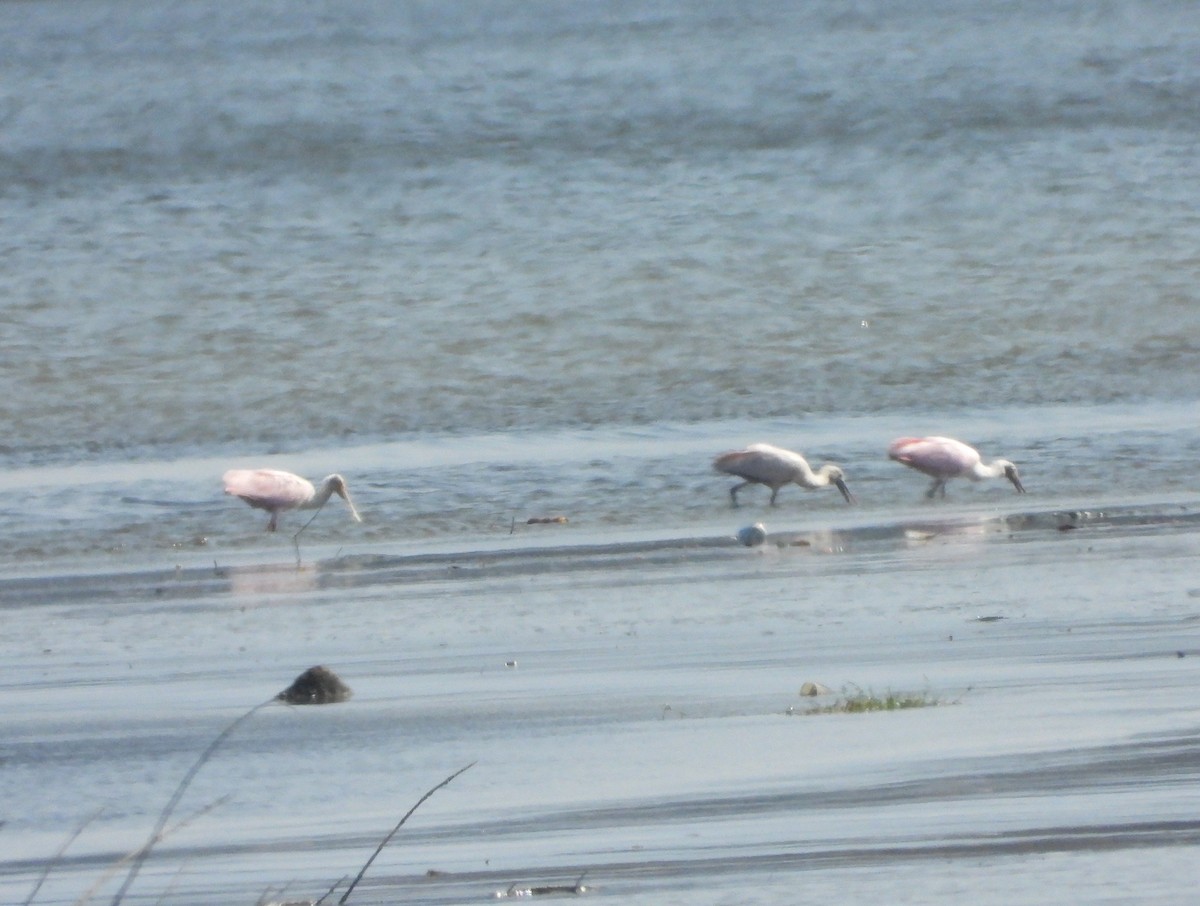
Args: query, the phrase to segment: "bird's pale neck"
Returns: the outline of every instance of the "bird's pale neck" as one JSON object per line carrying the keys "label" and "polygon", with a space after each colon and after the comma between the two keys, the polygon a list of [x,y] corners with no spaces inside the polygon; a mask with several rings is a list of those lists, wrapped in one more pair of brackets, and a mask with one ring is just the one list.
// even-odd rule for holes
{"label": "bird's pale neck", "polygon": [[345,480],[338,474],[333,474],[324,479],[320,489],[306,506],[308,508],[320,508],[328,501],[331,495],[335,493],[344,499],[354,521],[361,523],[362,519],[350,496]]}
{"label": "bird's pale neck", "polygon": [[815,473],[805,462],[803,469],[808,483],[813,486],[825,486],[831,483],[835,478],[840,476],[840,470],[837,466],[830,464],[825,464],[819,467]]}
{"label": "bird's pale neck", "polygon": [[344,486],[344,481],[340,475],[334,474],[325,478],[312,498],[301,507],[305,509],[313,509],[322,507],[334,493]]}
{"label": "bird's pale neck", "polygon": [[1002,459],[998,459],[988,464],[980,462],[976,463],[972,468],[972,477],[976,480],[994,478],[1004,476],[1014,466],[1011,462]]}

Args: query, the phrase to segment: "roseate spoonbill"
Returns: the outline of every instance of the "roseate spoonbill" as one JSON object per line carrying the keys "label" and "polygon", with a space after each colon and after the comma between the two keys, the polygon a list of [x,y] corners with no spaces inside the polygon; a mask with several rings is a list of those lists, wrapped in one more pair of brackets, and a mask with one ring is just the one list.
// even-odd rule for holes
{"label": "roseate spoonbill", "polygon": [[730,489],[732,503],[737,507],[737,492],[749,484],[764,484],[772,489],[770,504],[774,507],[779,489],[784,485],[792,482],[809,489],[835,485],[849,504],[855,502],[845,483],[842,468],[832,464],[823,464],[815,473],[803,457],[794,452],[767,444],[752,444],[744,449],[723,454],[714,459],[714,466],[717,471],[745,479]]}
{"label": "roseate spoonbill", "polygon": [[269,511],[271,516],[266,530],[275,532],[279,513],[295,509],[320,509],[335,492],[346,501],[354,521],[362,521],[349,495],[344,479],[338,474],[331,474],[323,480],[319,492],[309,480],[288,472],[271,469],[243,470],[235,469],[224,472],[223,479],[226,494],[237,496],[252,507]]}
{"label": "roseate spoonbill", "polygon": [[925,495],[932,499],[939,492],[944,498],[946,482],[953,478],[966,478],[974,481],[1003,476],[1011,482],[1018,493],[1025,493],[1015,465],[1006,459],[997,459],[986,465],[982,463],[979,452],[966,444],[951,438],[935,436],[921,438],[911,437],[898,438],[891,443],[888,450],[888,457],[935,479]]}

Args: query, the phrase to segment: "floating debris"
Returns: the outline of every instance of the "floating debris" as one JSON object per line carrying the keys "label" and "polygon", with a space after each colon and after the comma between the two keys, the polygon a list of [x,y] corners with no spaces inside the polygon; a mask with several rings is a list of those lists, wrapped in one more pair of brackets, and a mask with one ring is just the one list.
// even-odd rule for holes
{"label": "floating debris", "polygon": [[323,666],[314,666],[305,671],[297,677],[293,684],[277,695],[276,699],[292,704],[316,704],[337,703],[345,701],[351,697],[352,691],[334,672]]}
{"label": "floating debris", "polygon": [[888,692],[885,696],[859,690],[849,694],[845,694],[833,703],[825,706],[814,706],[802,713],[806,716],[836,714],[852,714],[904,710],[915,708],[935,706],[943,703],[928,693],[910,694]]}
{"label": "floating debris", "polygon": [[1079,529],[1077,525],[1069,523],[1065,523],[1057,526],[1057,530],[1061,532],[1065,532],[1074,530]]}
{"label": "floating debris", "polygon": [[741,528],[735,536],[738,541],[745,546],[750,547],[754,547],[763,544],[767,536],[767,532],[763,523],[759,522],[752,525]]}
{"label": "floating debris", "polygon": [[1006,617],[999,615],[985,615],[976,617],[974,621],[977,622],[984,623],[997,622],[1006,619]]}
{"label": "floating debris", "polygon": [[189,547],[201,547],[209,545],[208,538],[204,536],[194,536],[186,541],[178,541],[172,543],[172,548],[179,549]]}
{"label": "floating debris", "polygon": [[585,873],[574,884],[562,885],[550,885],[526,887],[518,887],[515,882],[506,889],[495,893],[495,898],[519,898],[559,894],[569,894],[580,895],[592,889],[587,887],[582,883]]}
{"label": "floating debris", "polygon": [[829,694],[833,691],[830,688],[820,683],[808,681],[801,686],[799,693],[801,696],[812,697]]}
{"label": "floating debris", "polygon": [[527,525],[544,524],[567,524],[569,521],[568,517],[560,515],[554,516],[545,516],[529,517],[526,522]]}

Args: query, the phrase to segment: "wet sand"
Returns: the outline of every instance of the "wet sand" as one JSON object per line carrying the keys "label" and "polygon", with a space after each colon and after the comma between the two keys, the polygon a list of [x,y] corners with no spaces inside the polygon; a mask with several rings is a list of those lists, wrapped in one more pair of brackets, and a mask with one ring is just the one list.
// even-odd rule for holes
{"label": "wet sand", "polygon": [[[512,889],[585,883],[596,895],[636,903],[912,902],[917,903],[1185,902],[1192,893],[1200,830],[1194,789],[1200,768],[1200,583],[1195,572],[1200,523],[1191,507],[1162,505],[1075,516],[1040,511],[939,518],[773,532],[761,548],[742,548],[729,536],[640,539],[536,534],[485,550],[339,556],[314,550],[301,570],[285,562],[13,580],[0,585],[4,624],[2,899],[21,903],[68,834],[98,812],[55,867],[35,903],[73,903],[124,853],[141,844],[180,779],[223,728],[317,663],[331,667],[355,692],[347,703],[312,707],[268,705],[235,731],[196,776],[174,817],[205,810],[155,848],[125,902],[250,903],[266,898],[313,899],[361,867],[379,841],[426,790],[471,761],[474,766],[422,806],[375,862],[350,902],[474,903]],[[922,695],[935,705],[881,714],[806,714],[810,708],[859,692]],[[798,695],[806,680],[830,686],[834,694],[814,700]],[[119,876],[94,897],[112,898]]]}

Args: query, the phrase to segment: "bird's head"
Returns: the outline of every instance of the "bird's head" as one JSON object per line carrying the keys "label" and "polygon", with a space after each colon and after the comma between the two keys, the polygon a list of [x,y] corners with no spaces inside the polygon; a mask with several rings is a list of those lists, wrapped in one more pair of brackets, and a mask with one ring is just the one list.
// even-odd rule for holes
{"label": "bird's head", "polygon": [[1004,471],[1004,475],[1013,485],[1018,493],[1026,493],[1025,489],[1019,477],[1016,465],[1009,461],[1005,460],[998,461],[1003,467]]}
{"label": "bird's head", "polygon": [[357,522],[361,522],[362,520],[348,492],[347,484],[342,476],[338,474],[334,474],[325,479],[325,484],[331,491],[344,499],[347,503],[353,519]]}
{"label": "bird's head", "polygon": [[825,473],[829,482],[835,486],[840,491],[846,502],[852,504],[856,503],[856,499],[849,490],[845,482],[844,472],[839,466],[828,464],[823,466],[821,471]]}

